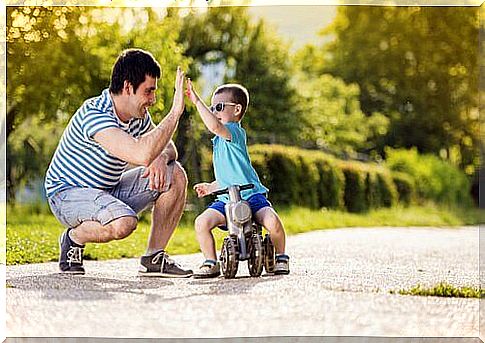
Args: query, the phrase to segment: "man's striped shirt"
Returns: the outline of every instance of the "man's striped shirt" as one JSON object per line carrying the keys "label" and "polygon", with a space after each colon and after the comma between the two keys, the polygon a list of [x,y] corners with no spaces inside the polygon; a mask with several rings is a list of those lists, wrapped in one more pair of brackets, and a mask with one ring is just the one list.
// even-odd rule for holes
{"label": "man's striped shirt", "polygon": [[103,147],[93,140],[95,133],[108,128],[118,128],[137,138],[149,131],[152,121],[149,114],[143,119],[132,119],[127,123],[123,123],[115,113],[113,102],[107,88],[99,96],[86,100],[71,119],[63,134],[47,171],[45,181],[46,196],[49,197],[62,190],[75,187],[105,189],[109,189],[116,186],[127,166],[127,162],[123,161],[107,152]]}

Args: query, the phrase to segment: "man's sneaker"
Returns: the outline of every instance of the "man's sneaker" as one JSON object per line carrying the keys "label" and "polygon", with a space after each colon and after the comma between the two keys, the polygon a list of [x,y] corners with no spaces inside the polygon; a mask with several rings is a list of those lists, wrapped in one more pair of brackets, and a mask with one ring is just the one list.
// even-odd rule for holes
{"label": "man's sneaker", "polygon": [[139,275],[146,277],[161,277],[180,278],[189,277],[193,274],[192,270],[185,270],[180,267],[175,261],[171,260],[165,252],[162,250],[148,256],[142,256],[141,259],[139,269]]}
{"label": "man's sneaker", "polygon": [[280,255],[277,255],[274,270],[274,274],[277,275],[284,275],[289,274],[289,256],[284,254]]}
{"label": "man's sneaker", "polygon": [[73,229],[68,229],[62,233],[59,239],[60,252],[59,263],[59,267],[62,273],[75,274],[86,274],[83,266],[83,255],[84,245],[80,245],[72,241],[69,236],[69,232]]}
{"label": "man's sneaker", "polygon": [[206,260],[194,274],[194,278],[211,278],[218,277],[220,274],[220,266],[219,262],[214,263],[210,260]]}

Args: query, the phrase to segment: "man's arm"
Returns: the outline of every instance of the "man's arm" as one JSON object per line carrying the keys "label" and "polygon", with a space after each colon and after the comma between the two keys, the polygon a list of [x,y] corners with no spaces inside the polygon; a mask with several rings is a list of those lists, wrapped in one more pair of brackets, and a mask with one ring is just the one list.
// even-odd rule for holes
{"label": "man's arm", "polygon": [[170,140],[164,150],[162,151],[161,155],[165,156],[167,160],[167,162],[172,161],[174,161],[178,159],[178,152],[174,143],[173,140]]}
{"label": "man's arm", "polygon": [[178,124],[178,121],[183,112],[184,106],[183,84],[184,80],[183,72],[178,68],[176,80],[176,88],[173,105],[170,111],[164,119],[152,130],[141,138],[134,138],[120,129],[116,128],[110,128],[97,132],[92,138],[113,155],[131,164],[149,166],[153,160],[159,156],[169,143]]}
{"label": "man's arm", "polygon": [[[178,159],[178,152],[174,143],[172,139],[170,139],[166,146],[162,151],[159,157],[165,158],[166,162],[174,161]],[[157,127],[152,123],[148,132],[152,131]]]}

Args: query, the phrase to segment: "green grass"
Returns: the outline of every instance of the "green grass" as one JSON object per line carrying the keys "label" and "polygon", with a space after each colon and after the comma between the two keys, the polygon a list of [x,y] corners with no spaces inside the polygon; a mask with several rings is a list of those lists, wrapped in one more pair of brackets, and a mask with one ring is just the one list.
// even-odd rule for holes
{"label": "green grass", "polygon": [[468,209],[440,207],[430,203],[422,206],[385,208],[371,211],[364,214],[356,214],[340,211],[314,210],[298,207],[294,207],[278,211],[289,233],[297,233],[310,231],[316,228],[325,229],[329,228],[350,227],[401,226],[451,226],[474,225],[485,222],[485,211],[477,209]]}
{"label": "green grass", "polygon": [[[471,298],[480,298],[485,296],[485,290],[473,287],[462,287],[458,288],[443,282],[431,288],[425,288],[420,285],[418,285],[408,290],[400,290],[396,293],[403,295],[428,296],[448,297]],[[391,294],[395,294],[395,291],[390,291]]]}
{"label": "green grass", "polygon": [[[472,225],[485,222],[485,211],[474,209],[460,209],[442,208],[430,204],[420,207],[398,207],[390,209],[383,209],[371,211],[365,214],[352,214],[340,211],[312,210],[299,207],[282,208],[278,210],[288,235],[320,229],[332,229],[341,227],[402,226],[449,226]],[[58,257],[58,238],[63,228],[45,207],[33,206],[9,206],[7,210],[6,251],[6,265],[56,261]],[[126,239],[111,242],[107,244],[88,244],[85,251],[85,259],[98,260],[140,256],[145,251],[149,230],[148,216],[144,215],[136,231]],[[193,220],[196,214],[192,212],[185,213],[166,250],[172,254],[183,254],[199,252],[199,248],[193,228]],[[214,230],[219,250],[225,233],[220,230]]]}

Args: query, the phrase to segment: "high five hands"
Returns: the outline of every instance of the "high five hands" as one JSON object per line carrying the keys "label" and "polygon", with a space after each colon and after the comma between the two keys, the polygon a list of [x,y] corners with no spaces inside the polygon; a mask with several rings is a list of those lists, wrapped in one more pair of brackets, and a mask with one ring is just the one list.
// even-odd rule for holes
{"label": "high five hands", "polygon": [[179,66],[177,69],[175,83],[175,91],[172,109],[174,111],[180,115],[182,114],[185,107],[184,98],[184,94],[190,99],[193,104],[197,104],[200,98],[196,91],[194,90],[191,79],[189,78],[186,79],[186,88],[184,93],[185,73]]}

